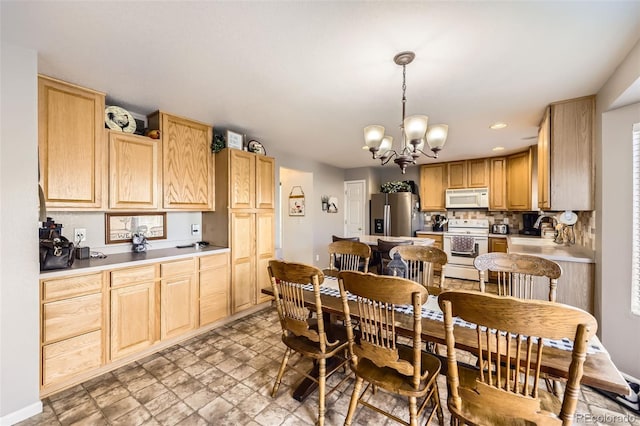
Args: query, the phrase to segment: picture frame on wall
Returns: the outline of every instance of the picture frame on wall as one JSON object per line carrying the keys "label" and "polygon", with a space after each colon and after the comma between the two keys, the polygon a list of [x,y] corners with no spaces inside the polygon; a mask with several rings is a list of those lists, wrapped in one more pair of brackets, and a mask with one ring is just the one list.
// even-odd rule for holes
{"label": "picture frame on wall", "polygon": [[105,240],[106,244],[112,244],[130,242],[135,234],[140,234],[145,236],[147,240],[153,240],[166,239],[167,231],[166,216],[166,212],[157,213],[143,212],[137,212],[135,213],[105,213]]}
{"label": "picture frame on wall", "polygon": [[244,146],[244,138],[242,134],[234,132],[230,130],[227,130],[226,135],[227,143],[227,147],[230,148],[238,149],[242,150]]}

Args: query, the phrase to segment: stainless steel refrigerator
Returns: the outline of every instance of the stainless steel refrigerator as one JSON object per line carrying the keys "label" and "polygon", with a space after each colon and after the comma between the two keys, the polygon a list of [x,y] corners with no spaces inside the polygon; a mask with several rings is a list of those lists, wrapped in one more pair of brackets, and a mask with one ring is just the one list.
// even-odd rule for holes
{"label": "stainless steel refrigerator", "polygon": [[419,203],[418,196],[409,192],[398,192],[396,193],[388,193],[372,194],[370,205],[370,217],[371,235],[400,237],[404,236],[411,237],[415,237],[415,231],[421,229],[421,215],[419,211]]}

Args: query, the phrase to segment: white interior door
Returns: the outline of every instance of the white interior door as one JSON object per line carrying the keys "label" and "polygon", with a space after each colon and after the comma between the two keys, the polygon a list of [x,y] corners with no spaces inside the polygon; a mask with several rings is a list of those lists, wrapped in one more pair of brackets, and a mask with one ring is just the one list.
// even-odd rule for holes
{"label": "white interior door", "polygon": [[360,236],[366,234],[365,213],[366,209],[365,188],[365,180],[357,180],[355,181],[345,181],[344,185],[345,189],[345,236]]}

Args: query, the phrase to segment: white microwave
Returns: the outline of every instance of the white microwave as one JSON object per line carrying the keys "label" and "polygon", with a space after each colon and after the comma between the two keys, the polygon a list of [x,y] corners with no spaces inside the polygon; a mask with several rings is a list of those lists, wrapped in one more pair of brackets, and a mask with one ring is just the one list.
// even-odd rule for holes
{"label": "white microwave", "polygon": [[467,188],[463,189],[450,189],[446,190],[446,194],[445,207],[449,209],[462,208],[488,208],[489,206],[488,188]]}

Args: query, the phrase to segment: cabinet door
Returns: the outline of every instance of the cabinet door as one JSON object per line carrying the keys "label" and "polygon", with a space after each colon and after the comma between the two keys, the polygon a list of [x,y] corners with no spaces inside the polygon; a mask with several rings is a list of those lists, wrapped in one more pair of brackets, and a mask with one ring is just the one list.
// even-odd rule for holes
{"label": "cabinet door", "polygon": [[164,201],[164,208],[175,210],[213,210],[213,178],[214,174],[212,156],[210,145],[212,138],[212,128],[207,125],[162,113],[162,141]]}
{"label": "cabinet door", "polygon": [[123,133],[109,132],[109,208],[114,209],[156,209],[160,208],[159,198],[161,181],[160,176],[161,141],[140,136]]}
{"label": "cabinet door", "polygon": [[256,156],[255,154],[233,149],[229,149],[230,161],[230,208],[237,209],[247,209],[255,207],[256,164]]}
{"label": "cabinet door", "polygon": [[233,313],[238,312],[253,306],[256,299],[255,295],[256,281],[255,267],[256,257],[255,213],[231,213],[231,237],[232,257],[231,261],[232,271],[232,299]]}
{"label": "cabinet door", "polygon": [[466,160],[467,168],[467,183],[468,187],[475,188],[489,187],[489,161],[483,157],[482,159]]}
{"label": "cabinet door", "polygon": [[111,290],[111,348],[110,352],[111,360],[117,359],[151,346],[155,341],[155,320],[156,308],[155,297],[155,284],[153,280],[134,285],[116,288]]}
{"label": "cabinet door", "polygon": [[261,290],[267,288],[271,288],[271,284],[267,269],[269,261],[275,257],[275,217],[273,212],[261,212],[256,215],[256,278],[257,282],[256,291],[256,303],[264,302],[272,299],[272,297],[262,293]]}
{"label": "cabinet door", "polygon": [[[489,238],[489,252],[497,252],[506,253],[508,252],[507,247],[507,238]],[[490,271],[488,276],[489,280],[495,282],[497,281],[498,273]]]}
{"label": "cabinet door", "polygon": [[531,210],[531,156],[529,150],[521,153],[515,154],[507,157],[507,193],[508,191],[507,201],[509,210]]}
{"label": "cabinet door", "polygon": [[275,161],[273,158],[257,155],[256,158],[256,208],[261,209],[273,209],[275,206]]}
{"label": "cabinet door", "polygon": [[593,143],[595,98],[591,96],[551,105],[550,166],[550,210],[594,210],[594,176]]}
{"label": "cabinet door", "polygon": [[200,327],[224,318],[230,315],[229,303],[230,301],[230,293],[229,270],[228,255],[225,253],[202,257],[200,259],[199,285],[200,301],[199,299],[200,315]]}
{"label": "cabinet door", "polygon": [[507,169],[505,157],[496,157],[490,159],[491,165],[489,192],[490,204],[489,206],[490,210],[507,210],[507,202],[506,177]]}
{"label": "cabinet door", "polygon": [[42,76],[38,77],[38,119],[40,179],[44,194],[47,208],[59,210],[101,210],[103,206],[103,174],[105,170],[104,143],[104,124],[105,94],[93,91]]}
{"label": "cabinet door", "polygon": [[538,194],[538,207],[541,209],[549,209],[550,207],[550,150],[550,108],[545,109],[545,115],[541,123],[538,135],[537,158],[537,172]]}
{"label": "cabinet door", "polygon": [[102,330],[98,330],[55,343],[47,345],[42,348],[42,379],[41,386],[45,388],[71,378],[82,373],[88,372],[99,367],[103,364],[102,349]]}
{"label": "cabinet door", "polygon": [[458,161],[456,162],[451,162],[447,163],[448,169],[448,188],[450,189],[467,188],[467,166],[466,161]]}
{"label": "cabinet door", "polygon": [[161,279],[160,299],[161,303],[160,310],[161,323],[160,326],[161,340],[174,337],[196,328],[196,320],[197,300],[195,290],[195,279],[193,274],[189,275]]}
{"label": "cabinet door", "polygon": [[447,183],[447,163],[439,163],[441,164],[425,165],[421,166],[420,173],[420,187],[421,211],[440,211],[445,209],[445,190]]}

